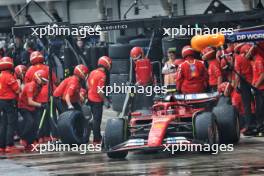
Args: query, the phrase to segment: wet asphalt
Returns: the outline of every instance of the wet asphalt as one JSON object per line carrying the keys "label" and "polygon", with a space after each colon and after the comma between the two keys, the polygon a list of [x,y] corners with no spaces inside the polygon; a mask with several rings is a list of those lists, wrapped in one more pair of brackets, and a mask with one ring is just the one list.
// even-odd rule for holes
{"label": "wet asphalt", "polygon": [[[202,176],[227,175],[264,175],[264,137],[242,137],[239,144],[234,147],[234,151],[230,152],[221,152],[216,155],[214,155],[196,152],[177,152],[173,154],[166,152],[153,153],[135,152],[130,152],[127,158],[123,160],[117,160],[109,159],[105,153],[97,152],[89,152],[82,155],[78,152],[51,152],[42,154],[36,153],[24,153],[12,155],[4,155],[0,156],[0,175],[21,176],[64,175],[73,176],[96,175],[106,175],[113,176],[120,175],[143,176],[148,175],[152,176],[175,175],[183,176],[196,175]],[[105,112],[105,116],[114,116],[115,114]]]}

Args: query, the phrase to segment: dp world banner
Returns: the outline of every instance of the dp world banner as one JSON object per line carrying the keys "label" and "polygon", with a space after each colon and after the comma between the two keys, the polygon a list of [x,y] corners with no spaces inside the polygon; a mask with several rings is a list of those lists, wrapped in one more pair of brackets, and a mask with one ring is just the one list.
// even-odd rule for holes
{"label": "dp world banner", "polygon": [[242,42],[246,42],[257,41],[264,40],[264,30],[258,30],[256,31],[237,32],[233,33],[235,34],[229,35],[225,35],[225,42],[227,43]]}

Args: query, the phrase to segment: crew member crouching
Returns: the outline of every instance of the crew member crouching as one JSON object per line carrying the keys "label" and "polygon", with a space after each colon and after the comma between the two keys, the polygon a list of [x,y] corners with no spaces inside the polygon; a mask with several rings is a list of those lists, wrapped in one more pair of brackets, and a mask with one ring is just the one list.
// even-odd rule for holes
{"label": "crew member crouching", "polygon": [[21,94],[20,95],[18,105],[20,113],[22,116],[25,122],[25,126],[23,131],[21,135],[21,139],[20,143],[25,146],[25,150],[31,150],[32,148],[31,144],[37,140],[37,132],[40,121],[40,117],[37,114],[36,108],[46,108],[47,105],[45,104],[38,103],[35,99],[38,95],[40,92],[42,87],[48,83],[48,73],[43,70],[39,70],[34,74],[32,82],[26,83],[24,88]]}
{"label": "crew member crouching", "polygon": [[[219,94],[220,93],[224,95],[224,96],[232,98],[231,99],[231,103],[236,109],[239,114],[239,120],[241,129],[241,133],[247,132],[245,131],[248,130],[244,128],[246,122],[245,117],[245,112],[242,100],[242,98],[239,92],[238,93],[236,89],[234,89],[230,82],[222,82],[218,87]],[[253,112],[254,110],[254,104],[251,104],[251,108]]]}
{"label": "crew member crouching", "polygon": [[68,109],[76,109],[81,111],[80,103],[80,99],[81,81],[84,80],[84,81],[87,79],[89,71],[87,67],[83,65],[77,65],[74,69],[74,75],[69,77],[62,81],[58,87],[55,90],[53,94],[53,96],[57,99],[56,102],[59,113],[61,113],[67,110]]}
{"label": "crew member crouching", "polygon": [[[30,63],[32,64],[27,71],[25,77],[25,83],[31,82],[36,71],[41,70],[45,71],[48,76],[49,74],[49,66],[45,64],[44,63],[44,57],[42,53],[38,51],[35,51],[31,53],[30,58]],[[51,130],[51,126],[50,117],[49,118],[50,113],[46,113],[46,116],[43,123],[43,128],[40,132],[39,137],[39,142],[42,143],[51,140],[50,135]],[[43,86],[40,92],[36,98],[35,99],[38,103],[47,104],[48,104],[49,100],[49,84],[47,84]],[[54,90],[56,86],[55,85],[57,81],[57,80],[56,76],[54,72],[52,72],[52,76],[53,90]],[[42,116],[42,114],[44,110],[43,108],[37,108],[38,114],[38,116]],[[49,111],[49,106],[46,106],[47,109],[45,110]],[[55,133],[53,129],[51,133]]]}

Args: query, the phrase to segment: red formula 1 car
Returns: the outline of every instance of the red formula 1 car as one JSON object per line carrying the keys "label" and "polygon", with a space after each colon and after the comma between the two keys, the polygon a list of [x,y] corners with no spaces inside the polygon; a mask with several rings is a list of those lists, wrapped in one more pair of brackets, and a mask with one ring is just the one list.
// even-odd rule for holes
{"label": "red formula 1 car", "polygon": [[193,143],[213,144],[228,143],[236,143],[240,140],[239,121],[239,116],[236,110],[229,102],[228,98],[222,97],[217,93],[210,93],[179,95],[168,95],[155,101],[151,111],[145,111],[141,110],[131,113],[129,117],[119,118],[112,118],[107,121],[103,143],[103,147],[109,158],[125,158],[130,150],[160,150],[164,148],[166,144]]}

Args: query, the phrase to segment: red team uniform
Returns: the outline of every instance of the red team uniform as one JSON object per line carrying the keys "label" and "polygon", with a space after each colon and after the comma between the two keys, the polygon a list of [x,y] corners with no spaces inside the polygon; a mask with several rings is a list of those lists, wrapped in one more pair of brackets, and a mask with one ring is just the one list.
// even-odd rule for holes
{"label": "red team uniform", "polygon": [[[86,80],[86,79],[88,75],[89,71],[87,67],[81,64],[82,65],[77,65],[74,69],[74,75],[63,80],[60,84],[55,90],[53,94],[54,97],[57,98],[57,105],[58,109],[60,113],[67,109],[75,107],[74,108],[81,110],[79,103],[80,101],[80,93],[79,93],[81,89],[81,80]],[[69,101],[71,102],[67,102],[67,97],[69,97]],[[62,101],[62,103],[61,105],[58,101]],[[74,106],[72,107],[69,106]]]}
{"label": "red team uniform", "polygon": [[17,118],[15,109],[17,96],[20,89],[19,85],[12,72],[12,70],[14,67],[13,59],[9,57],[4,57],[0,59],[0,68],[1,72],[0,77],[0,111],[3,113],[0,117],[0,153],[6,152],[9,153],[16,152],[18,151],[16,147],[14,145],[14,140],[13,140],[15,128],[16,116]]}
{"label": "red team uniform", "polygon": [[91,72],[89,77],[87,81],[88,87],[89,85],[88,96],[88,100],[93,101],[91,102],[96,102],[98,103],[103,102],[103,98],[98,94],[98,87],[102,88],[103,87],[105,86],[106,77],[106,73],[103,71],[98,69]]}
{"label": "red team uniform", "polygon": [[177,90],[185,94],[192,93],[200,93],[204,92],[207,86],[208,74],[203,62],[200,61],[194,58],[195,54],[194,50],[189,46],[185,46],[182,51],[182,55],[185,60],[179,67],[177,71],[176,80]]}

